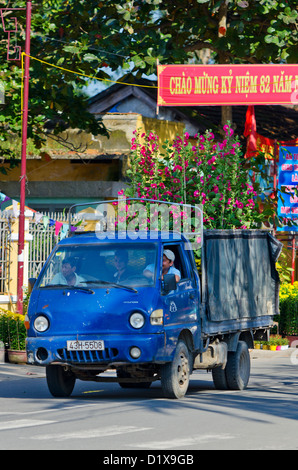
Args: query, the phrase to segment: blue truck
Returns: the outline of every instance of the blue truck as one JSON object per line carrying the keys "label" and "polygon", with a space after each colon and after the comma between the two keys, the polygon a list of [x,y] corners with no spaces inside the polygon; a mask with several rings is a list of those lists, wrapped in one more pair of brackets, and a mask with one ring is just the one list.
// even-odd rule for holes
{"label": "blue truck", "polygon": [[[182,235],[179,240],[170,233],[166,237],[161,231],[152,239],[148,235],[139,233],[137,238],[116,235],[100,239],[94,232],[75,234],[62,240],[57,244],[32,287],[26,320],[27,330],[27,355],[29,364],[46,367],[46,377],[49,390],[54,397],[67,397],[72,393],[76,380],[116,382],[123,388],[148,388],[155,381],[160,381],[163,395],[168,398],[182,398],[187,393],[191,372],[201,369],[211,371],[215,388],[241,390],[247,387],[250,375],[250,350],[254,345],[254,339],[267,339],[275,315],[279,313],[278,297],[279,279],[275,264],[281,250],[281,244],[266,230],[205,230],[201,256],[200,276],[188,239]],[[175,271],[163,272],[164,255],[170,252]],[[104,373],[113,370],[114,374]]]}

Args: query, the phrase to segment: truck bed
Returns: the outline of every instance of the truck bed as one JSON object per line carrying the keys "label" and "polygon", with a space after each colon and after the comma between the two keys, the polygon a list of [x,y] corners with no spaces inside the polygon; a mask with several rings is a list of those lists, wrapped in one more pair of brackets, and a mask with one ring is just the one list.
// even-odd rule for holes
{"label": "truck bed", "polygon": [[279,314],[279,276],[275,266],[276,261],[282,249],[282,244],[271,235],[269,231],[261,230],[205,230],[204,235],[204,242],[202,250],[202,283],[201,316],[203,334],[209,335],[233,331],[273,326],[273,316]]}
{"label": "truck bed", "polygon": [[206,320],[202,322],[202,333],[203,337],[207,337],[212,336],[223,334],[234,333],[238,331],[254,330],[271,328],[273,325],[273,317],[268,315],[255,318],[248,319],[228,320],[218,322],[214,322]]}

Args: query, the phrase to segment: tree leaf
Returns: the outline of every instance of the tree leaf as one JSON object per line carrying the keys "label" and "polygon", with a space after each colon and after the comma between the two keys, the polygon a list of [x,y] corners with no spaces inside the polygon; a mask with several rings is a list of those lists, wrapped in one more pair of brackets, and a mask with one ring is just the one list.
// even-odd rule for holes
{"label": "tree leaf", "polygon": [[97,61],[99,60],[97,56],[93,54],[89,53],[85,54],[84,53],[83,60],[88,62]]}

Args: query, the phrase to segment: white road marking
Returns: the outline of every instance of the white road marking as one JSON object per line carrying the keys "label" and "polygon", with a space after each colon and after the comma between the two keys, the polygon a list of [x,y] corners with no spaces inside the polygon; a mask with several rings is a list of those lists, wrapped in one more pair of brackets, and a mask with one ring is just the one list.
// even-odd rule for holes
{"label": "white road marking", "polygon": [[[3,415],[13,415],[22,416],[40,414],[45,414],[55,412],[58,410],[55,408],[48,408],[50,409],[45,409],[34,411],[22,412],[6,411],[2,411],[0,412],[0,416]],[[59,408],[59,412],[62,411],[66,411],[80,408],[93,407],[98,407],[98,404],[85,404],[83,405],[79,405],[67,406]]]}
{"label": "white road marking", "polygon": [[153,428],[143,428],[131,426],[115,426],[117,425],[104,428],[85,430],[81,430],[76,432],[72,432],[49,434],[26,437],[22,437],[24,439],[28,438],[34,440],[56,440],[58,441],[76,439],[87,439],[107,437],[117,435],[145,431]]}
{"label": "white road marking", "polygon": [[211,435],[195,436],[187,438],[178,438],[170,440],[164,441],[156,441],[148,442],[141,444],[135,444],[129,445],[136,448],[141,448],[161,450],[168,449],[176,448],[180,449],[182,447],[192,446],[198,444],[204,444],[210,441],[219,440],[225,440],[234,439],[235,436],[228,434],[223,434],[213,435],[209,434]]}
{"label": "white road marking", "polygon": [[22,420],[16,420],[12,421],[0,422],[0,431],[20,428],[37,426],[55,423],[57,421],[39,420],[30,420],[24,419]]}

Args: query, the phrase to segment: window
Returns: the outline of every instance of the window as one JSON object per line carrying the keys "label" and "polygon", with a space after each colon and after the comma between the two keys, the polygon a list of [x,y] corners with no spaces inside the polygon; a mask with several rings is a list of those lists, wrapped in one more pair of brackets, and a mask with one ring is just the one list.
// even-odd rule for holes
{"label": "window", "polygon": [[[57,246],[46,266],[45,270],[39,283],[39,287],[45,287],[51,285],[61,286],[66,285],[96,287],[102,287],[102,285],[109,283],[115,283],[133,287],[152,285],[155,281],[157,250],[156,244],[150,243],[102,243],[104,244],[84,245],[71,245]],[[149,263],[152,267],[153,271],[153,278],[148,279],[142,274]]]}
{"label": "window", "polygon": [[168,249],[172,251],[174,253],[175,257],[174,263],[174,267],[180,271],[181,275],[181,280],[189,278],[189,275],[186,268],[182,250],[181,244],[177,244],[173,245],[171,244],[169,244],[164,245],[164,250]]}

